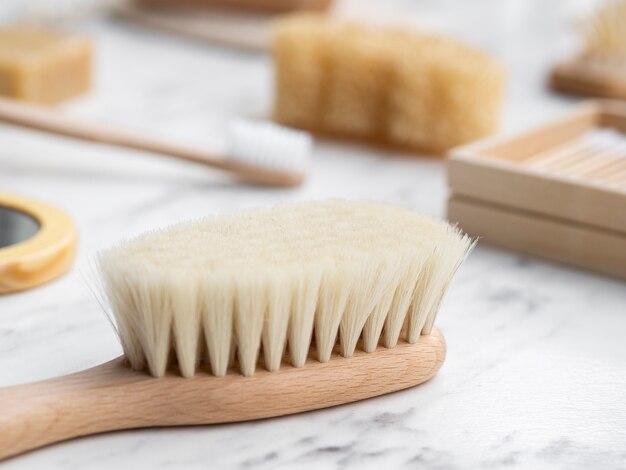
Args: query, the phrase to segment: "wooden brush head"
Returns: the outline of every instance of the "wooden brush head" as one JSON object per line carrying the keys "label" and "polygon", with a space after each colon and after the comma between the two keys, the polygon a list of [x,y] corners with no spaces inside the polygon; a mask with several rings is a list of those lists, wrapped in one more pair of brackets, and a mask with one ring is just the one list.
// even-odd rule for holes
{"label": "wooden brush head", "polygon": [[556,65],[550,76],[550,86],[556,90],[582,95],[609,98],[626,99],[626,0],[616,0],[606,4],[598,9],[587,18],[580,22],[579,28],[583,35],[584,47],[580,55],[573,59]]}
{"label": "wooden brush head", "polygon": [[[471,240],[446,224],[401,209],[379,204],[330,201],[294,205],[187,223],[152,232],[108,250],[99,257],[105,292],[112,305],[126,355],[91,369],[55,379],[0,389],[0,401],[5,407],[0,415],[0,460],[54,442],[95,433],[144,427],[190,425],[233,422],[279,416],[353,402],[418,385],[431,378],[442,366],[446,349],[443,337],[432,324],[450,279],[472,245]],[[258,351],[262,348],[263,356],[256,371]],[[140,370],[145,364],[154,377]],[[236,350],[238,362],[229,363]],[[176,357],[168,368],[168,356]]]}

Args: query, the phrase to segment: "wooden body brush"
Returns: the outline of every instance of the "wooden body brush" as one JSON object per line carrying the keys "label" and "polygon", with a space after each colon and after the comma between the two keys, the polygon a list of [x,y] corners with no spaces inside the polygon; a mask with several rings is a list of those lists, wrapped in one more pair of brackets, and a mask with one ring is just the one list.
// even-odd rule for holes
{"label": "wooden body brush", "polygon": [[612,0],[597,10],[587,19],[580,24],[584,38],[584,50],[579,56],[555,66],[550,77],[550,85],[557,90],[580,95],[609,98],[626,99],[626,0]]}
{"label": "wooden body brush", "polygon": [[143,136],[65,116],[59,112],[33,105],[24,104],[5,98],[0,98],[0,121],[42,131],[88,141],[107,144],[159,154],[208,166],[227,171],[249,182],[273,186],[295,186],[301,184],[305,178],[313,140],[308,134],[266,122],[254,122],[241,119],[232,122],[229,127],[226,148],[222,153],[190,147],[161,140],[152,136]]}
{"label": "wooden body brush", "polygon": [[115,430],[145,427],[220,423],[265,418],[338,405],[403,389],[426,381],[436,373],[445,358],[445,342],[433,325],[442,298],[451,278],[473,244],[471,240],[446,224],[398,208],[376,204],[333,201],[295,205],[182,224],[144,235],[103,252],[98,260],[103,292],[113,312],[125,356],[95,368],[57,379],[0,389],[0,459],[71,437]]}

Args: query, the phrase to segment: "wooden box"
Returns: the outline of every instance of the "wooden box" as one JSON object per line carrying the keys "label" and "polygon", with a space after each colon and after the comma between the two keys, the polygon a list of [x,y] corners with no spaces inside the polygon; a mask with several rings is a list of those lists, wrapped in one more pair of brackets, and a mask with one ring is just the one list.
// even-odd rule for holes
{"label": "wooden box", "polygon": [[449,155],[449,183],[451,194],[448,203],[448,218],[469,233],[480,237],[483,242],[620,277],[626,279],[626,102],[604,100],[586,103],[567,116],[540,128],[512,138],[492,138],[454,149]]}

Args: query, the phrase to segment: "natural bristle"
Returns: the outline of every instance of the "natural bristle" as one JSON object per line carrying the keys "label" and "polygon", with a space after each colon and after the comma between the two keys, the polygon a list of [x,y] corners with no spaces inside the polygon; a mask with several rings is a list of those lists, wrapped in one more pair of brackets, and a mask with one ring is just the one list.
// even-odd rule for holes
{"label": "natural bristle", "polygon": [[273,49],[275,68],[275,94],[274,119],[280,123],[334,136],[363,139],[387,145],[432,150],[439,152],[491,133],[497,129],[504,87],[504,69],[498,62],[473,48],[453,39],[426,34],[420,31],[395,28],[381,28],[329,18],[321,15],[293,14],[277,20],[273,30]]}
{"label": "natural bristle", "polygon": [[581,22],[581,28],[585,37],[585,56],[589,59],[598,59],[602,61],[606,61],[624,63],[626,60],[626,0],[612,0],[603,5],[599,8],[588,18]]}
{"label": "natural bristle", "polygon": [[266,370],[278,371],[286,351],[293,366],[302,367],[307,359],[314,335],[318,361],[328,361],[338,340],[342,356],[351,357],[361,337],[364,351],[373,351],[380,342],[387,347],[394,347],[405,325],[407,329],[407,340],[413,342],[431,330],[440,302],[451,278],[472,245],[471,240],[449,225],[401,208],[373,203],[329,201],[298,204],[185,223],[146,234],[101,253],[98,260],[105,294],[111,306],[125,354],[134,369],[147,367],[152,375],[162,377],[174,357],[183,376],[193,376],[200,362],[209,364],[213,375],[224,376],[235,360],[242,374],[253,375],[261,354]]}

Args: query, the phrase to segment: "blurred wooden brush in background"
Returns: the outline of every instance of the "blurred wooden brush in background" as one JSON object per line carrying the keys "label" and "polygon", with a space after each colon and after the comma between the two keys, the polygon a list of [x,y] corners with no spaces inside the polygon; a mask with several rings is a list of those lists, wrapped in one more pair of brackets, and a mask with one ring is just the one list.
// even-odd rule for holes
{"label": "blurred wooden brush in background", "polygon": [[569,61],[559,64],[554,68],[550,78],[550,85],[557,90],[582,95],[626,99],[626,0],[616,0],[606,4],[580,23],[580,29],[584,38],[584,49],[579,56]]}

